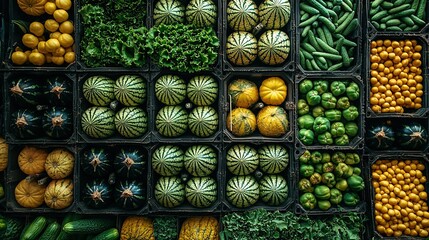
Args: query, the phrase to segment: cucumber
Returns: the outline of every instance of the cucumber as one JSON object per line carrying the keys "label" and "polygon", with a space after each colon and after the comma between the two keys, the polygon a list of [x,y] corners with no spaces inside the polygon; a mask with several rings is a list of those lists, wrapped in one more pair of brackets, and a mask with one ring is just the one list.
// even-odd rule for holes
{"label": "cucumber", "polygon": [[111,219],[95,218],[93,219],[82,219],[73,221],[66,224],[63,228],[63,229],[66,233],[73,234],[97,234],[105,230],[115,226],[115,221]]}
{"label": "cucumber", "polygon": [[117,228],[111,228],[107,230],[106,230],[95,236],[92,240],[114,240],[119,239],[119,232]]}
{"label": "cucumber", "polygon": [[61,227],[59,223],[55,221],[48,225],[43,233],[39,239],[40,240],[55,240],[60,233],[61,231]]}
{"label": "cucumber", "polygon": [[48,221],[46,217],[40,216],[34,219],[25,230],[22,235],[21,240],[34,240],[38,238],[38,237],[43,231],[47,225]]}
{"label": "cucumber", "polygon": [[67,233],[63,230],[62,229],[64,226],[66,224],[72,221],[74,221],[82,218],[82,216],[74,213],[68,213],[63,220],[62,225],[61,223],[61,231],[56,240],[67,240],[72,239],[72,237],[71,235]]}

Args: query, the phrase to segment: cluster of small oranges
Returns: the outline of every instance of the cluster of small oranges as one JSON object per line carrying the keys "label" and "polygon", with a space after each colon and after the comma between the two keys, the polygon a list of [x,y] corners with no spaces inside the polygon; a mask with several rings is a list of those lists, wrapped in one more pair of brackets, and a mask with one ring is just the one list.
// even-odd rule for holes
{"label": "cluster of small oranges", "polygon": [[62,65],[65,63],[69,64],[75,61],[74,43],[74,39],[72,35],[74,31],[74,27],[73,22],[69,20],[69,15],[67,11],[73,6],[71,0],[50,0],[44,5],[45,12],[53,17],[48,19],[43,23],[37,21],[31,22],[28,28],[29,32],[24,34],[22,37],[22,44],[29,49],[25,51],[19,47],[16,48],[11,57],[12,62],[17,65],[22,65],[29,62],[30,63],[37,66],[41,66],[47,63],[52,63],[56,65]]}

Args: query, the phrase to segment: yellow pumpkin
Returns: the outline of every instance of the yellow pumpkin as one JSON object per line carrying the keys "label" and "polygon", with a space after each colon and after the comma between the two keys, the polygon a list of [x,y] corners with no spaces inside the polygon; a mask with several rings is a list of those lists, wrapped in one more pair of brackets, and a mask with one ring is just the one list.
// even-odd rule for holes
{"label": "yellow pumpkin", "polygon": [[250,110],[246,108],[235,108],[228,114],[226,122],[228,130],[235,135],[240,137],[245,136],[251,135],[256,129],[256,118],[253,112]]}
{"label": "yellow pumpkin", "polygon": [[287,96],[287,87],[283,79],[282,79],[278,77],[272,77],[265,79],[262,83],[259,89],[259,95],[261,99],[265,104],[270,105],[278,105],[282,104],[285,100]]}
{"label": "yellow pumpkin", "polygon": [[74,156],[72,153],[65,149],[56,149],[49,153],[46,159],[45,165],[45,169],[49,177],[53,179],[61,179],[65,178],[69,176],[73,173],[73,169],[75,160]]}
{"label": "yellow pumpkin", "polygon": [[45,170],[45,162],[48,155],[48,151],[44,149],[41,149],[33,147],[25,146],[21,151],[18,157],[18,165],[22,172],[23,172],[28,175],[40,174],[41,173]]}
{"label": "yellow pumpkin", "polygon": [[25,64],[28,60],[28,56],[22,51],[16,51],[12,53],[11,59],[13,63],[17,65],[21,65]]}
{"label": "yellow pumpkin", "polygon": [[121,228],[120,239],[121,240],[129,240],[138,239],[151,240],[155,240],[154,234],[154,230],[153,221],[149,218],[141,216],[128,216],[124,221]]}
{"label": "yellow pumpkin", "polygon": [[21,10],[25,13],[32,16],[39,16],[45,13],[45,5],[47,1],[48,0],[17,0],[18,5]]}
{"label": "yellow pumpkin", "polygon": [[198,239],[211,240],[219,240],[219,223],[217,219],[211,216],[204,216],[200,217],[198,216],[196,217],[190,217],[185,220],[182,225],[179,236],[179,240],[194,240]]}
{"label": "yellow pumpkin", "polygon": [[21,180],[15,188],[15,198],[18,204],[23,207],[28,208],[36,208],[40,206],[44,203],[44,195],[46,187],[44,185],[40,185],[35,181],[29,181],[25,179]]}
{"label": "yellow pumpkin", "polygon": [[276,106],[266,106],[260,110],[257,116],[257,126],[259,131],[263,136],[270,137],[279,137],[283,135],[287,132],[289,128],[289,124],[288,117],[286,111],[282,107]]}
{"label": "yellow pumpkin", "polygon": [[8,163],[8,145],[4,139],[0,137],[0,171],[4,171],[7,167]]}
{"label": "yellow pumpkin", "polygon": [[22,42],[25,46],[29,48],[34,49],[38,46],[39,40],[36,36],[30,33],[27,33],[22,36]]}
{"label": "yellow pumpkin", "polygon": [[259,100],[258,89],[255,83],[251,81],[244,79],[236,79],[231,82],[228,87],[228,101],[231,101],[233,106],[236,107],[248,108],[254,104]]}
{"label": "yellow pumpkin", "polygon": [[49,208],[56,209],[63,209],[69,207],[73,202],[74,197],[73,196],[73,183],[71,179],[62,179],[58,180],[52,180],[48,185],[45,192],[44,196],[44,200],[46,204]]}

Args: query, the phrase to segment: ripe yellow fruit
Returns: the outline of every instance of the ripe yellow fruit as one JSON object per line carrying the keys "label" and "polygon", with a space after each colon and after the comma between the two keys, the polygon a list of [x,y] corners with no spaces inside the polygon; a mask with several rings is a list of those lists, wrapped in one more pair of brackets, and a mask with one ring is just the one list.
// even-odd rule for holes
{"label": "ripe yellow fruit", "polygon": [[66,52],[64,56],[64,59],[66,63],[71,63],[75,61],[75,57],[76,57],[74,52]]}
{"label": "ripe yellow fruit", "polygon": [[50,38],[57,39],[58,39],[61,34],[61,33],[57,31],[57,32],[52,33],[50,34]]}
{"label": "ripe yellow fruit", "polygon": [[55,3],[57,7],[61,9],[68,10],[71,8],[72,4],[71,0],[55,0]]}
{"label": "ripe yellow fruit", "polygon": [[41,66],[45,63],[46,59],[44,54],[37,52],[33,52],[29,55],[29,59],[30,63],[31,63],[37,66]]}
{"label": "ripe yellow fruit", "polygon": [[56,57],[60,57],[64,56],[65,52],[65,49],[62,47],[57,48],[53,53],[52,51],[52,55]]}
{"label": "ripe yellow fruit", "polygon": [[55,20],[59,23],[61,23],[67,20],[68,20],[69,16],[69,15],[66,10],[62,9],[58,9],[54,11],[53,16]]}
{"label": "ripe yellow fruit", "polygon": [[69,34],[68,33],[64,33],[62,34],[58,37],[58,41],[59,41],[61,46],[65,48],[71,47],[73,45],[74,41],[73,37]]}
{"label": "ripe yellow fruit", "polygon": [[48,2],[44,5],[45,11],[46,13],[50,15],[52,15],[57,8],[56,4],[52,2]]}
{"label": "ripe yellow fruit", "polygon": [[66,33],[70,34],[73,33],[74,29],[73,23],[69,20],[66,21],[60,24],[59,29],[60,32],[62,33]]}
{"label": "ripe yellow fruit", "polygon": [[52,63],[56,64],[57,65],[63,65],[65,61],[64,62],[64,57],[60,56],[62,57],[58,57],[54,56],[52,58]]}
{"label": "ripe yellow fruit", "polygon": [[53,19],[48,19],[46,20],[44,25],[47,30],[51,32],[55,32],[57,31],[59,27],[59,23]]}
{"label": "ripe yellow fruit", "polygon": [[45,54],[47,53],[46,48],[46,41],[40,41],[38,45],[38,48],[37,48],[39,52]]}
{"label": "ripe yellow fruit", "polygon": [[32,22],[29,26],[29,31],[35,35],[35,36],[39,37],[43,36],[45,29],[43,24],[39,22],[35,21],[36,22]]}
{"label": "ripe yellow fruit", "polygon": [[52,38],[47,41],[46,40],[45,48],[47,52],[53,52],[60,47],[61,47],[60,43],[57,38],[56,40]]}
{"label": "ripe yellow fruit", "polygon": [[22,65],[27,62],[28,58],[28,57],[24,52],[20,51],[16,51],[12,53],[11,59],[14,64],[18,65]]}
{"label": "ripe yellow fruit", "polygon": [[37,47],[39,42],[38,38],[35,35],[31,34],[27,34],[29,33],[25,34],[24,34],[22,38],[22,43],[27,47],[33,49]]}
{"label": "ripe yellow fruit", "polygon": [[46,62],[47,63],[52,63],[52,57],[53,57],[52,53],[47,53],[45,54]]}

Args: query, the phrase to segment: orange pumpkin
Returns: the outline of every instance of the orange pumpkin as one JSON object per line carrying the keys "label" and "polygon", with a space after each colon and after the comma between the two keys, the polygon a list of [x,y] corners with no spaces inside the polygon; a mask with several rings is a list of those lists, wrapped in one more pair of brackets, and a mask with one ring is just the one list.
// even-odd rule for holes
{"label": "orange pumpkin", "polygon": [[25,13],[32,16],[39,16],[45,13],[45,5],[47,1],[48,0],[17,0],[18,5],[21,10]]}
{"label": "orange pumpkin", "polygon": [[45,169],[48,175],[53,179],[61,179],[65,178],[69,176],[73,173],[73,169],[75,160],[73,154],[67,150],[65,149],[56,149],[49,153],[46,159],[45,165]]}
{"label": "orange pumpkin", "polygon": [[263,136],[270,137],[279,137],[283,135],[287,132],[289,128],[289,124],[288,117],[286,111],[282,107],[276,106],[266,106],[260,110],[257,116],[257,124],[259,131]]}
{"label": "orange pumpkin", "polygon": [[235,107],[248,108],[257,102],[259,98],[258,91],[258,89],[255,83],[251,81],[243,79],[236,79],[229,84],[228,89],[228,100],[232,101],[232,105]]}
{"label": "orange pumpkin", "polygon": [[128,216],[124,221],[121,228],[120,239],[123,240],[136,239],[155,240],[154,234],[154,230],[153,221],[149,218],[141,216]]}
{"label": "orange pumpkin", "polygon": [[283,79],[282,79],[278,77],[271,77],[266,79],[262,82],[262,83],[259,89],[259,95],[261,99],[265,104],[270,105],[279,105],[284,102],[287,96],[287,87]]}
{"label": "orange pumpkin", "polygon": [[8,145],[4,139],[0,137],[0,171],[4,171],[7,167],[8,163]]}
{"label": "orange pumpkin", "polygon": [[256,118],[253,112],[250,110],[246,108],[235,108],[228,114],[227,119],[227,129],[232,133],[237,136],[241,136],[239,137],[251,135],[256,129]]}
{"label": "orange pumpkin", "polygon": [[73,202],[73,183],[71,179],[61,179],[59,180],[52,180],[47,187],[44,196],[44,200],[46,204],[49,208],[56,209],[63,209],[69,207]]}
{"label": "orange pumpkin", "polygon": [[29,175],[39,174],[43,172],[45,169],[45,162],[48,155],[48,151],[44,149],[41,149],[33,147],[25,146],[21,151],[18,157],[18,165],[22,172]]}
{"label": "orange pumpkin", "polygon": [[44,185],[40,185],[35,181],[29,181],[25,179],[23,179],[23,180],[19,182],[17,186],[15,188],[15,198],[18,204],[23,207],[28,208],[36,208],[42,205],[44,201],[44,195],[46,187]]}

